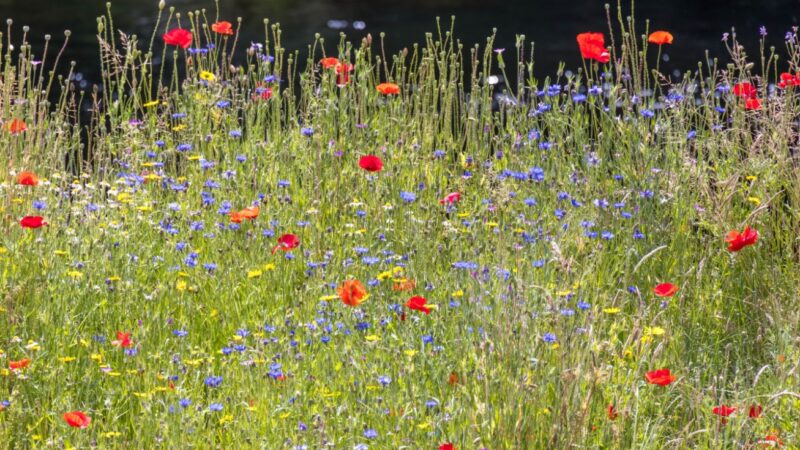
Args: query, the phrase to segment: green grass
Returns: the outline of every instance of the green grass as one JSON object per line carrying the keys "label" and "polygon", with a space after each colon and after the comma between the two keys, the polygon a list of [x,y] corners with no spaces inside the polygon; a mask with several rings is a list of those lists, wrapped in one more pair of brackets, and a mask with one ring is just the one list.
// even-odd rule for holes
{"label": "green grass", "polygon": [[[768,90],[781,72],[797,73],[798,49],[791,41],[784,52],[762,48],[753,66],[733,40],[726,41],[733,62],[702,66],[673,84],[647,66],[657,52],[623,17],[608,17],[615,44],[610,65],[587,61],[582,68],[539,81],[532,75],[533,57],[524,36],[506,53],[493,52],[491,36],[482,47],[468,48],[442,27],[402,53],[385,55],[383,36],[332,45],[319,38],[305,52],[289,53],[280,46],[281,27],[266,22],[263,50],[210,32],[211,13],[180,14],[161,8],[152,40],[119,34],[108,15],[97,19],[105,81],[101,89],[78,93],[57,75],[56,52],[22,45],[6,52],[0,69],[0,163],[5,167],[0,202],[0,367],[0,441],[10,448],[354,448],[433,448],[450,441],[459,449],[586,448],[752,448],[769,433],[795,447],[800,417],[798,386],[798,217],[797,88]],[[163,46],[159,37],[179,24],[195,33],[194,49],[216,43],[206,54]],[[339,302],[335,286],[352,277],[363,281],[370,297],[356,309]],[[758,244],[728,252],[724,236],[747,225],[759,230]],[[749,111],[730,88],[746,80],[757,87],[762,108]],[[354,65],[347,85],[337,86],[336,70],[319,67],[322,57],[335,56]],[[260,216],[233,229],[224,204],[233,212],[258,203]],[[645,372],[668,367],[678,379],[666,388],[646,383]],[[296,233],[302,244],[291,252],[270,252],[281,234]],[[77,409],[93,419],[87,429],[70,428],[61,415]],[[366,153],[382,157],[384,170],[369,174],[357,165]],[[415,294],[438,306],[427,315],[403,306]],[[651,289],[664,281],[681,288],[669,299],[656,298]],[[33,230],[20,227],[20,218],[41,214],[50,225]],[[36,186],[17,185],[16,174],[32,170],[43,180]],[[518,85],[491,86],[489,76],[517,73]],[[374,87],[385,80],[399,84],[400,95],[383,97]],[[739,408],[725,423],[712,410],[721,403]],[[129,350],[112,345],[118,331],[132,332]],[[453,191],[462,199],[450,208],[438,201]],[[93,107],[92,120],[80,120],[79,103]],[[392,289],[406,278],[417,282],[411,292]],[[27,131],[10,133],[11,119],[24,120]],[[747,418],[750,405],[763,405],[762,418]],[[26,369],[8,370],[9,361],[32,360]],[[151,62],[163,50],[165,73]],[[217,388],[205,385],[209,376],[223,377]]]}

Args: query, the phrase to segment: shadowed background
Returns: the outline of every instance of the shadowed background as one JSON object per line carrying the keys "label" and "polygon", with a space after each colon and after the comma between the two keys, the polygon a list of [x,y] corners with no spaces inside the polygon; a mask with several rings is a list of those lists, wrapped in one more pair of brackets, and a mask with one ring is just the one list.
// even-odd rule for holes
{"label": "shadowed background", "polygon": [[[580,64],[575,35],[584,31],[607,31],[603,0],[510,0],[506,1],[450,0],[407,0],[391,2],[370,0],[221,0],[221,18],[235,23],[237,17],[243,17],[242,42],[263,41],[263,17],[282,24],[284,46],[290,50],[299,49],[302,56],[317,31],[326,37],[327,52],[335,52],[339,32],[345,32],[351,41],[357,42],[367,33],[385,32],[388,49],[393,51],[424,40],[424,32],[435,30],[435,16],[441,16],[443,25],[449,24],[450,16],[456,15],[456,35],[467,46],[484,42],[495,26],[498,30],[497,47],[513,48],[515,34],[525,34],[528,42],[535,41],[536,74],[540,77],[554,73],[560,60],[574,68]],[[694,69],[707,48],[712,56],[725,57],[725,50],[720,40],[721,34],[736,26],[738,38],[753,56],[758,52],[759,26],[767,26],[767,44],[782,48],[785,33],[798,23],[800,15],[800,0],[638,0],[634,8],[639,30],[644,30],[644,19],[651,19],[651,29],[670,30],[675,36],[675,44],[665,49],[662,71],[675,75],[688,69]],[[77,60],[77,83],[85,88],[98,79],[96,31],[96,16],[104,14],[105,0],[0,0],[0,19],[14,18],[14,43],[19,41],[22,25],[29,25],[35,54],[40,56],[44,33],[53,35],[55,46],[61,46],[64,28],[73,31],[65,61]],[[138,34],[143,42],[150,35],[157,13],[157,0],[114,0],[113,7],[115,26],[125,32]],[[182,13],[205,7],[213,19],[214,0],[167,0],[167,7],[173,6]],[[623,14],[630,14],[630,1],[624,1]]]}

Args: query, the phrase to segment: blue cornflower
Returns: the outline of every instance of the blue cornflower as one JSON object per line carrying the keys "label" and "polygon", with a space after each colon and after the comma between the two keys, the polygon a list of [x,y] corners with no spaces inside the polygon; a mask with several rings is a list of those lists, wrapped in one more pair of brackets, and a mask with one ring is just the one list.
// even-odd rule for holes
{"label": "blue cornflower", "polygon": [[546,343],[551,344],[551,343],[555,343],[557,339],[555,334],[551,333],[546,333],[542,336],[542,340]]}
{"label": "blue cornflower", "polygon": [[223,410],[223,405],[219,403],[211,403],[209,406],[209,410],[213,412],[217,412]]}
{"label": "blue cornflower", "polygon": [[300,129],[302,135],[309,137],[313,136],[314,132],[314,129],[311,127],[302,127],[301,130]]}
{"label": "blue cornflower", "polygon": [[219,386],[222,382],[224,377],[220,376],[210,376],[206,378],[204,382],[206,386],[214,388]]}
{"label": "blue cornflower", "polygon": [[544,181],[545,176],[544,171],[542,168],[538,167],[534,167],[530,169],[529,174],[532,180],[538,182]]}
{"label": "blue cornflower", "polygon": [[184,330],[177,329],[173,331],[173,335],[177,337],[184,337],[188,335],[188,332]]}
{"label": "blue cornflower", "polygon": [[369,439],[373,439],[378,437],[378,433],[376,430],[372,429],[368,429],[364,431],[364,436]]}
{"label": "blue cornflower", "polygon": [[362,262],[366,265],[373,265],[378,263],[381,261],[379,257],[366,256],[362,258]]}
{"label": "blue cornflower", "polygon": [[400,194],[400,198],[404,201],[408,203],[415,201],[417,197],[414,193],[406,191],[401,191]]}

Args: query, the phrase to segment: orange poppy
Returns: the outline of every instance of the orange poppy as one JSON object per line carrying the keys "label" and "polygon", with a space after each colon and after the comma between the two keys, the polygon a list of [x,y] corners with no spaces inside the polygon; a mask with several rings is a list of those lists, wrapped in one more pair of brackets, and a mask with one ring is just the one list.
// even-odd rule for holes
{"label": "orange poppy", "polygon": [[80,411],[73,411],[62,414],[64,419],[71,427],[79,428],[83,429],[88,427],[91,422],[91,418],[84,413]]}
{"label": "orange poppy", "polygon": [[27,171],[23,171],[18,174],[16,178],[17,184],[21,185],[30,186],[35,186],[39,184],[39,180],[36,174],[32,172]]}
{"label": "orange poppy", "polygon": [[366,290],[359,280],[346,280],[337,290],[337,292],[339,297],[345,305],[352,306],[357,306],[365,300],[367,296]]}
{"label": "orange poppy", "polygon": [[331,57],[327,57],[320,60],[320,63],[323,69],[336,68],[340,63],[341,62],[337,59],[339,58]]}
{"label": "orange poppy", "polygon": [[12,119],[6,126],[8,131],[13,134],[18,134],[23,132],[27,130],[27,126],[25,122],[20,119]]}
{"label": "orange poppy", "polygon": [[391,83],[381,83],[376,86],[377,91],[383,95],[400,95],[400,88],[397,84]]}
{"label": "orange poppy", "polygon": [[27,358],[17,361],[9,361],[9,369],[14,370],[24,369],[24,368],[28,367],[31,361]]}
{"label": "orange poppy", "polygon": [[666,31],[656,31],[651,33],[648,38],[648,42],[654,44],[658,45],[671,44],[673,43],[673,35]]}
{"label": "orange poppy", "polygon": [[232,35],[234,34],[231,22],[225,21],[220,21],[211,25],[212,31],[218,34],[225,35]]}
{"label": "orange poppy", "polygon": [[452,386],[454,386],[459,382],[459,378],[458,374],[454,371],[452,372],[451,372],[448,378],[448,384]]}
{"label": "orange poppy", "polygon": [[231,222],[237,223],[241,223],[244,219],[251,220],[255,220],[258,216],[260,211],[257,206],[251,206],[253,207],[248,207],[242,210],[229,213],[231,218]]}
{"label": "orange poppy", "polygon": [[607,408],[607,416],[609,420],[614,420],[618,417],[618,413],[614,405],[613,404],[609,404]]}
{"label": "orange poppy", "polygon": [[396,292],[410,291],[416,288],[416,284],[415,280],[411,279],[404,279],[406,280],[395,282],[393,285],[392,290]]}

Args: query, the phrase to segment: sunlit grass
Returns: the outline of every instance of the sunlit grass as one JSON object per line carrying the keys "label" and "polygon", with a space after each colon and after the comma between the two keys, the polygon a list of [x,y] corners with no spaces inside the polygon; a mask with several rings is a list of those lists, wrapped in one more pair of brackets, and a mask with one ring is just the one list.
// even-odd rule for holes
{"label": "sunlit grass", "polygon": [[[55,52],[22,44],[6,52],[0,79],[2,185],[0,255],[0,441],[19,448],[252,448],[436,448],[450,441],[456,448],[753,448],[768,435],[795,446],[798,419],[798,285],[797,80],[779,75],[798,73],[796,35],[787,36],[786,58],[763,48],[754,66],[732,38],[726,41],[733,62],[702,66],[674,84],[647,66],[659,49],[639,37],[630,20],[608,16],[615,42],[608,65],[585,59],[584,67],[540,81],[532,75],[533,55],[523,35],[514,49],[468,48],[442,27],[399,54],[384,54],[381,35],[330,44],[319,38],[304,52],[289,53],[281,47],[279,25],[265,22],[265,40],[257,44],[239,40],[237,22],[211,30],[217,11],[180,14],[161,5],[154,37],[136,38],[113,28],[110,13],[97,19],[104,85],[82,93],[57,74]],[[726,235],[749,226],[758,231],[758,243],[729,252]],[[179,27],[193,33],[188,48],[163,45],[162,35]],[[344,305],[336,288],[355,278],[365,286],[355,300]],[[80,410],[92,419],[87,428],[70,427],[63,414]],[[676,380],[661,387],[646,373],[668,367]],[[47,225],[30,230],[19,223],[24,216],[41,216]],[[425,297],[429,313],[405,305],[412,296]],[[671,297],[656,297],[654,286],[672,283]],[[713,411],[722,405],[738,408],[729,418]],[[366,154],[380,158],[382,169],[361,159]],[[751,406],[761,406],[760,418],[748,418]]]}

